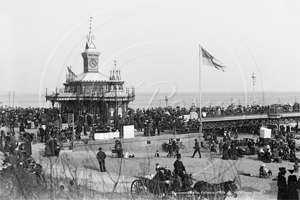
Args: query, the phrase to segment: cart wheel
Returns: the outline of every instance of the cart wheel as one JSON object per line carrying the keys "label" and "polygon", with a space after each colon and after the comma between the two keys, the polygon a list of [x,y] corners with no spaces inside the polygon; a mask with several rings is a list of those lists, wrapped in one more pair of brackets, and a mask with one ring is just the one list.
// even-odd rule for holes
{"label": "cart wheel", "polygon": [[147,193],[146,189],[147,190],[145,186],[144,186],[140,180],[134,180],[131,185],[131,194],[133,199],[137,199],[142,197],[143,196],[147,194],[146,191]]}

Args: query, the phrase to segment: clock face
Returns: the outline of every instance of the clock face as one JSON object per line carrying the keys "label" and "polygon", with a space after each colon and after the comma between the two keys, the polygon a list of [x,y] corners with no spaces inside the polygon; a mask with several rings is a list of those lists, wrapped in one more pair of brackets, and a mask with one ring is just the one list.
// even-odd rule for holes
{"label": "clock face", "polygon": [[95,68],[97,65],[97,61],[95,59],[91,59],[89,62],[89,66],[92,68]]}

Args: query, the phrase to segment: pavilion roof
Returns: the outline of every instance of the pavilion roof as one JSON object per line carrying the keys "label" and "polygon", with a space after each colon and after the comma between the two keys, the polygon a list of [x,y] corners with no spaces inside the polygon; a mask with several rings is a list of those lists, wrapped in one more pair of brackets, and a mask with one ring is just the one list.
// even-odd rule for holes
{"label": "pavilion roof", "polygon": [[108,81],[109,79],[109,77],[101,73],[97,72],[86,72],[88,73],[83,73],[77,76],[73,81],[78,82],[95,82]]}

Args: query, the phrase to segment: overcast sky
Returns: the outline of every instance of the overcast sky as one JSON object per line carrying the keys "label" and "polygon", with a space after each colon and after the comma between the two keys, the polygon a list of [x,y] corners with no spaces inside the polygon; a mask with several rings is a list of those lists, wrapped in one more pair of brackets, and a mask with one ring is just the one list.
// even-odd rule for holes
{"label": "overcast sky", "polygon": [[91,0],[80,1],[62,0],[43,1],[33,0],[29,1],[1,0],[0,21],[1,28],[0,37],[1,50],[0,55],[0,91],[28,92],[33,93],[44,92],[46,87],[50,90],[56,87],[62,88],[67,70],[66,66],[72,66],[73,71],[77,74],[83,73],[83,61],[81,54],[84,50],[89,24],[89,16],[93,17],[92,28],[96,47],[101,53],[99,61],[101,73],[109,75],[109,71],[113,66],[113,60],[117,59],[117,65],[122,71],[122,77],[127,83],[137,87],[137,90],[151,91],[152,90],[167,91],[175,88],[179,92],[189,92],[198,91],[199,87],[199,44],[215,57],[227,66],[225,72],[206,66],[202,66],[202,90],[206,92],[217,92],[252,91],[252,72],[257,76],[256,91],[300,91],[300,0],[280,1],[276,0],[266,1],[259,0],[239,1],[227,0],[213,1],[161,0],[157,1],[121,0],[117,1]]}

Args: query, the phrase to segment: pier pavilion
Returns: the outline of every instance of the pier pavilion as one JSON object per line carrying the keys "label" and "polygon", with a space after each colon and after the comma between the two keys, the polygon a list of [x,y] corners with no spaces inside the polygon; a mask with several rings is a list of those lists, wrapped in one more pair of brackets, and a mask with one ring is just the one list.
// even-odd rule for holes
{"label": "pier pavilion", "polygon": [[121,70],[116,69],[116,60],[113,68],[110,72],[110,76],[106,76],[98,71],[100,53],[93,42],[94,38],[91,34],[91,26],[88,34],[85,49],[81,54],[83,58],[83,73],[76,75],[69,66],[66,77],[66,81],[64,84],[64,88],[52,94],[46,94],[46,101],[51,101],[53,108],[55,103],[58,103],[60,110],[62,114],[69,113],[75,113],[75,121],[79,115],[84,115],[88,113],[100,117],[100,122],[105,123],[112,123],[118,118],[124,119],[126,116],[129,103],[135,99],[135,88],[125,88],[125,82],[121,78]]}

